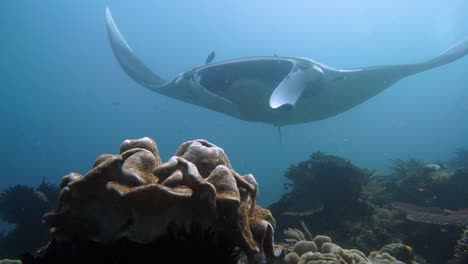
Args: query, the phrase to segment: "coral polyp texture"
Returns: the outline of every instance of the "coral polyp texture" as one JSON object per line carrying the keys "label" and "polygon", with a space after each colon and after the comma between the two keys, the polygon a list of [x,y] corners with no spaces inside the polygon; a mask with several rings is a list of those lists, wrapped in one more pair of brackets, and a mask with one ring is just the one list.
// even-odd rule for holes
{"label": "coral polyp texture", "polygon": [[44,220],[51,228],[54,239],[49,245],[71,241],[87,241],[101,245],[108,245],[123,239],[132,242],[147,245],[168,237],[176,239],[200,233],[211,241],[221,241],[222,245],[229,244],[232,248],[240,249],[247,257],[249,263],[265,263],[281,256],[282,251],[274,243],[274,235],[275,221],[269,210],[257,206],[258,186],[252,174],[242,176],[233,169],[225,152],[217,146],[204,140],[189,141],[182,144],[176,154],[165,163],[161,162],[156,143],[151,139],[146,137],[138,140],[125,140],[122,144],[118,155],[104,154],[97,158],[92,169],[85,176],[75,173],[64,176],[61,183],[61,192],[57,208],[44,216]]}

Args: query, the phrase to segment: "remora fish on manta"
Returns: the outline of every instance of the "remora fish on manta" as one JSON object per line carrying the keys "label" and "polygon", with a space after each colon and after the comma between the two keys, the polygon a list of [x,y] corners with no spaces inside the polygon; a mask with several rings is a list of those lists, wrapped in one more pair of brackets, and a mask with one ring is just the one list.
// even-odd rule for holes
{"label": "remora fish on manta", "polygon": [[165,81],[149,69],[134,53],[125,40],[114,22],[110,10],[106,7],[106,22],[108,34],[114,54],[124,71],[139,84],[157,93],[232,116],[242,120],[267,123],[279,126],[304,123],[328,118],[353,108],[381,92],[402,78],[447,64],[465,56],[468,52],[468,38],[448,49],[435,58],[421,63],[360,68],[349,70],[336,69],[307,58],[267,56],[263,57],[247,57],[198,66],[179,75],[170,81]]}

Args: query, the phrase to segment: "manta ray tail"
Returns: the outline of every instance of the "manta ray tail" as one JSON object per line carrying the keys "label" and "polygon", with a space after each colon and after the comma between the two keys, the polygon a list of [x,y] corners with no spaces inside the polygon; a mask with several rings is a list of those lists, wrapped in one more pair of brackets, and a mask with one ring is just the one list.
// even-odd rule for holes
{"label": "manta ray tail", "polygon": [[154,73],[134,54],[132,50],[127,43],[120,32],[113,19],[110,11],[108,7],[106,7],[106,26],[111,46],[115,56],[117,60],[125,72],[133,79],[140,84],[152,90],[156,90],[166,82]]}
{"label": "manta ray tail", "polygon": [[279,143],[282,144],[282,139],[281,126],[278,126],[278,131],[279,139]]}
{"label": "manta ray tail", "polygon": [[424,71],[437,67],[450,63],[459,59],[463,57],[468,54],[468,37],[465,38],[465,39],[461,41],[449,48],[443,52],[438,56],[430,60],[420,64],[421,66],[422,67],[418,70],[420,71]]}

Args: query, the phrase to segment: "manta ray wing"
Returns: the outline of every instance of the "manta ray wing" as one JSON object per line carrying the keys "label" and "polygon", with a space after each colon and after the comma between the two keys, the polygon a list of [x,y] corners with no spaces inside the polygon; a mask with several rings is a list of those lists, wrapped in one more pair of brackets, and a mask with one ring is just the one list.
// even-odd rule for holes
{"label": "manta ray wing", "polygon": [[468,54],[468,37],[434,58],[425,62],[413,64],[393,65],[359,68],[351,70],[338,70],[322,65],[325,73],[321,83],[321,89],[323,92],[319,95],[308,96],[306,91],[304,95],[299,107],[303,113],[290,121],[296,123],[300,123],[328,118],[348,110],[373,97],[402,79],[406,77],[438,67],[445,65],[461,58]]}
{"label": "manta ray wing", "polygon": [[110,10],[106,7],[106,23],[110,43],[117,61],[123,69],[133,80],[155,92],[240,119],[255,122],[262,122],[280,126],[304,123],[329,118],[352,108],[371,98],[401,79],[437,67],[450,63],[463,57],[468,53],[468,37],[434,58],[421,63],[361,68],[350,70],[335,69],[306,58],[294,57],[250,57],[211,63],[214,53],[207,58],[207,64],[195,67],[177,76],[168,83],[149,69],[134,53],[121,34],[112,17]]}
{"label": "manta ray wing", "polygon": [[133,79],[143,86],[148,88],[153,89],[166,83],[164,80],[154,73],[134,54],[132,50],[123,37],[115,23],[108,7],[106,7],[106,24],[108,35],[112,49],[116,58],[120,65],[127,74]]}

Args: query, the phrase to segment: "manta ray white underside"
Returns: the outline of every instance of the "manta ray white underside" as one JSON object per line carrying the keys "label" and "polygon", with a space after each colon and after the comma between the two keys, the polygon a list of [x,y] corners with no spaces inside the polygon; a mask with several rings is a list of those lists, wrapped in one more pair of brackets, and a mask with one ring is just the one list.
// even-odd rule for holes
{"label": "manta ray white underside", "polygon": [[151,90],[164,95],[241,119],[254,122],[262,122],[280,126],[303,123],[329,118],[354,107],[374,96],[404,77],[447,64],[465,56],[468,52],[468,38],[448,49],[435,58],[421,63],[370,67],[348,70],[335,69],[307,58],[295,57],[247,57],[198,66],[179,75],[167,82],[151,71],[134,53],[121,34],[112,17],[110,10],[106,7],[106,23],[111,46],[116,57],[123,70],[138,83]]}

